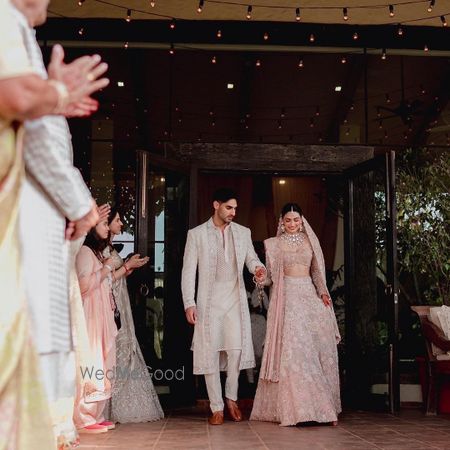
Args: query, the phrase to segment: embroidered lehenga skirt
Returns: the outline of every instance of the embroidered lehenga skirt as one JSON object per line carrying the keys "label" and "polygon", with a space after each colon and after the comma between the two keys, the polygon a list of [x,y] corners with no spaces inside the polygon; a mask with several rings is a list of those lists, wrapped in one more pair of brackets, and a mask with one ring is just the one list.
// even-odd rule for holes
{"label": "embroidered lehenga skirt", "polygon": [[333,309],[326,307],[318,295],[310,277],[301,277],[297,278],[284,276],[285,309],[283,325],[280,368],[278,383],[260,379],[255,397],[251,420],[279,422],[283,426],[294,425],[300,422],[331,422],[337,420],[337,416],[341,410],[339,384],[338,359],[334,323],[335,319]]}

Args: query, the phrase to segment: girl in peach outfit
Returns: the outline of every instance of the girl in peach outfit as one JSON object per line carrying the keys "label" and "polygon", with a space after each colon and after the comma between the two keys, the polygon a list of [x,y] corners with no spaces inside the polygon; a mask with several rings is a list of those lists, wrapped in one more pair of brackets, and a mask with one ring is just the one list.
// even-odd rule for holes
{"label": "girl in peach outfit", "polygon": [[106,421],[103,415],[107,399],[111,398],[111,382],[114,377],[114,370],[116,358],[115,340],[117,333],[117,328],[114,318],[114,311],[115,305],[111,293],[111,274],[113,267],[111,258],[103,259],[102,252],[107,247],[109,229],[107,220],[104,220],[89,232],[84,243],[76,257],[76,269],[80,287],[91,351],[95,362],[94,367],[80,367],[83,377],[89,377],[97,385],[97,389],[91,396],[84,393],[77,392],[77,399],[74,414],[74,422],[80,432],[91,433],[101,433],[113,428],[115,424]]}

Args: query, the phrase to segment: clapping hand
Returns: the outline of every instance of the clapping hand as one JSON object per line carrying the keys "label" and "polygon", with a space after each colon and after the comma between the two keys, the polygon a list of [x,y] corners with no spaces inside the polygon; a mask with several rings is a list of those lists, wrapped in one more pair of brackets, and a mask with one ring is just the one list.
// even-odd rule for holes
{"label": "clapping hand", "polygon": [[149,260],[149,257],[140,257],[140,254],[135,254],[129,258],[126,263],[128,268],[132,270],[139,268],[146,264]]}

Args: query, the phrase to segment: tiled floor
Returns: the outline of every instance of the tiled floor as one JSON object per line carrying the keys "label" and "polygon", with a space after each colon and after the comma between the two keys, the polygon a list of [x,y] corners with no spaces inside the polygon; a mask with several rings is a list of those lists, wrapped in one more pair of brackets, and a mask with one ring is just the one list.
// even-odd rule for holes
{"label": "tiled floor", "polygon": [[343,414],[337,427],[323,425],[288,427],[281,427],[276,424],[248,421],[237,423],[227,421],[221,426],[208,426],[206,415],[185,411],[174,411],[162,421],[151,423],[118,425],[116,429],[100,435],[81,435],[81,443],[80,450],[102,449],[107,450],[160,449],[186,450],[193,449],[272,449],[276,450],[291,449],[313,450],[318,449],[351,450],[387,449],[406,450],[433,449],[450,449],[450,416],[426,417],[418,410],[406,410],[398,416],[363,412],[348,412]]}

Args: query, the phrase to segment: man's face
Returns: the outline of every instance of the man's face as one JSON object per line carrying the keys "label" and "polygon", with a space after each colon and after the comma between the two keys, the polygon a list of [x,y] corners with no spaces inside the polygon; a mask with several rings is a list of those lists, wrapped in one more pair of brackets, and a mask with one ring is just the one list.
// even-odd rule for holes
{"label": "man's face", "polygon": [[227,224],[232,222],[236,214],[237,204],[236,199],[231,199],[226,202],[222,202],[214,201],[213,205],[215,210],[215,217],[223,224]]}

